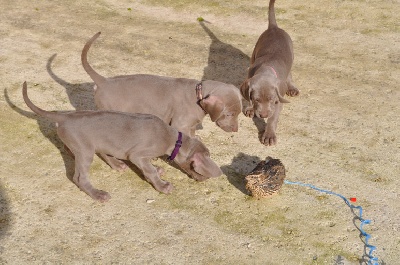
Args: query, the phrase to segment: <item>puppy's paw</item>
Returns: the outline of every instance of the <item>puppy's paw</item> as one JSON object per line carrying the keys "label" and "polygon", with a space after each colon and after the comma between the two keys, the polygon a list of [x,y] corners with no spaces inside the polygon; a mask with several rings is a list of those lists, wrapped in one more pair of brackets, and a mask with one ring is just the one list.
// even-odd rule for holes
{"label": "puppy's paw", "polygon": [[164,182],[160,187],[156,187],[157,190],[162,193],[167,194],[171,193],[174,188],[172,184],[168,182],[164,181]]}
{"label": "puppy's paw", "polygon": [[262,141],[260,142],[266,146],[269,146],[276,145],[277,141],[277,138],[275,132],[271,130],[266,130],[263,134],[260,140]]}
{"label": "puppy's paw", "polygon": [[298,96],[300,93],[299,89],[292,85],[290,85],[289,84],[288,89],[286,93],[286,95],[291,96],[291,97]]}
{"label": "puppy's paw", "polygon": [[244,114],[246,117],[253,118],[255,113],[254,114],[254,109],[252,107],[248,107],[244,109]]}
{"label": "puppy's paw", "polygon": [[95,191],[94,189],[91,195],[92,198],[98,201],[103,202],[103,203],[108,201],[111,197],[107,192],[100,190],[95,189]]}

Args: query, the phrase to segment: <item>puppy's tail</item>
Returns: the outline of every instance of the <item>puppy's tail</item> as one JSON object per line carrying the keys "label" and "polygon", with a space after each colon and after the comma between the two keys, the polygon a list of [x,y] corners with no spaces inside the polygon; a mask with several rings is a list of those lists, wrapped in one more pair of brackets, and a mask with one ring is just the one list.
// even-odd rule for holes
{"label": "puppy's tail", "polygon": [[276,22],[274,6],[275,0],[270,0],[269,4],[268,17],[268,21],[269,23],[268,28],[277,27],[277,23]]}
{"label": "puppy's tail", "polygon": [[28,97],[27,92],[27,85],[26,80],[23,84],[23,87],[22,92],[24,100],[27,106],[34,112],[39,115],[49,119],[50,120],[56,122],[60,122],[64,120],[65,119],[65,115],[56,112],[52,112],[46,111],[34,105]]}
{"label": "puppy's tail", "polygon": [[105,78],[96,72],[89,64],[87,60],[87,54],[89,49],[94,41],[100,36],[101,32],[98,32],[86,43],[82,51],[81,56],[81,60],[83,67],[88,74],[91,78],[98,86],[106,82],[106,78]]}

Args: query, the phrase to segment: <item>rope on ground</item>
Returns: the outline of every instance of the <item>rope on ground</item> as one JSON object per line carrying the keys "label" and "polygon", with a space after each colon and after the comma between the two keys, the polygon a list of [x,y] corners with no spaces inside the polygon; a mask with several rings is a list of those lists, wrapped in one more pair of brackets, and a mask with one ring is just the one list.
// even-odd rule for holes
{"label": "rope on ground", "polygon": [[350,203],[348,199],[342,195],[331,191],[318,188],[313,185],[299,182],[294,182],[286,180],[284,182],[285,184],[298,185],[311,188],[318,191],[329,194],[337,196],[344,200],[345,203],[349,206],[351,210],[354,209],[358,209],[359,211],[359,215],[355,214],[360,221],[361,222],[360,227],[357,227],[361,233],[361,235],[365,237],[365,247],[369,249],[369,251],[367,255],[369,260],[368,259],[368,264],[371,265],[378,265],[378,258],[373,256],[373,253],[376,249],[376,247],[370,244],[369,245],[369,240],[371,237],[371,235],[367,233],[364,229],[364,225],[370,224],[372,222],[369,220],[363,219],[362,214],[363,214],[363,210],[361,206],[356,206]]}

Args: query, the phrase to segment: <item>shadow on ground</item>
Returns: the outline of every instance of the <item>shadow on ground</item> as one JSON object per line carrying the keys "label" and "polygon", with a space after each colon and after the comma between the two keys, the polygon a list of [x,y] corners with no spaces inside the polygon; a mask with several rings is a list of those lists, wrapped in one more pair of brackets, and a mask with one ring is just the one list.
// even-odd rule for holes
{"label": "shadow on ground", "polygon": [[241,152],[235,156],[232,160],[231,164],[222,166],[221,169],[227,177],[229,182],[239,190],[243,193],[247,195],[249,194],[245,187],[246,184],[245,179],[246,175],[248,174],[256,167],[258,163],[263,160],[256,156],[251,156]]}
{"label": "shadow on ground", "polygon": [[239,87],[247,75],[247,70],[249,66],[250,58],[245,53],[229,44],[223,42],[204,24],[210,22],[199,22],[200,25],[208,35],[212,41],[209,49],[208,64],[204,69],[202,80],[213,80],[232,84]]}
{"label": "shadow on ground", "polygon": [[53,72],[52,68],[52,64],[57,54],[53,54],[48,60],[46,66],[47,71],[51,78],[59,84],[64,87],[69,99],[71,104],[77,111],[82,110],[96,110],[94,99],[94,93],[93,88],[94,84],[93,82],[81,83],[70,83],[62,79]]}
{"label": "shadow on ground", "polygon": [[[5,237],[10,229],[11,221],[11,211],[9,206],[9,202],[4,188],[4,183],[0,182],[0,243],[3,237]],[[4,261],[2,260],[1,255],[4,250],[4,249],[0,244],[0,264],[3,264]]]}

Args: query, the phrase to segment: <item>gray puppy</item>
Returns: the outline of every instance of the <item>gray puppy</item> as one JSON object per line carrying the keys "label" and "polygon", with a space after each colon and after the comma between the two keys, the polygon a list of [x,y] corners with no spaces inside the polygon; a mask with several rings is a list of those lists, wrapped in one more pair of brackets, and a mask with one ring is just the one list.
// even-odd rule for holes
{"label": "gray puppy", "polygon": [[80,189],[96,200],[104,202],[110,199],[110,195],[106,192],[93,187],[88,178],[89,170],[95,153],[102,153],[112,155],[107,159],[127,159],[136,165],[143,173],[146,180],[152,184],[157,191],[168,194],[173,190],[172,184],[161,179],[162,169],[154,167],[150,162],[153,158],[165,155],[170,155],[169,159],[174,161],[193,178],[199,181],[222,175],[222,171],[210,158],[208,149],[198,140],[190,137],[169,126],[156,116],[147,114],[130,114],[108,111],[74,111],[62,113],[45,111],[34,105],[28,97],[26,81],[23,85],[23,98],[29,108],[36,113],[56,123],[58,135],[68,149],[75,156],[75,172],[72,180]]}
{"label": "gray puppy", "polygon": [[100,31],[87,42],[82,51],[81,58],[84,69],[95,83],[95,102],[97,107],[102,110],[113,110],[132,113],[145,113],[152,114],[160,118],[166,123],[190,136],[195,136],[195,129],[202,121],[206,114],[209,114],[212,121],[216,123],[220,128],[227,132],[234,132],[238,131],[238,116],[242,109],[241,97],[240,93],[235,86],[216,81],[199,81],[192,79],[166,77],[154,75],[142,74],[128,75],[106,78],[97,73],[89,64],[87,60],[87,53],[92,44],[99,36]]}
{"label": "gray puppy", "polygon": [[292,82],[291,73],[290,73],[294,57],[293,52],[292,41],[288,33],[278,27],[276,21],[274,7],[275,0],[270,0],[268,17],[269,21],[268,29],[262,33],[257,42],[253,51],[248,72],[248,76],[241,86],[240,91],[245,100],[243,111],[246,116],[252,118],[255,116],[259,118],[267,118],[267,123],[261,141],[265,146],[276,145],[276,131],[279,115],[283,107],[282,103],[289,103],[289,101],[283,98],[283,95],[297,96],[299,91]]}

